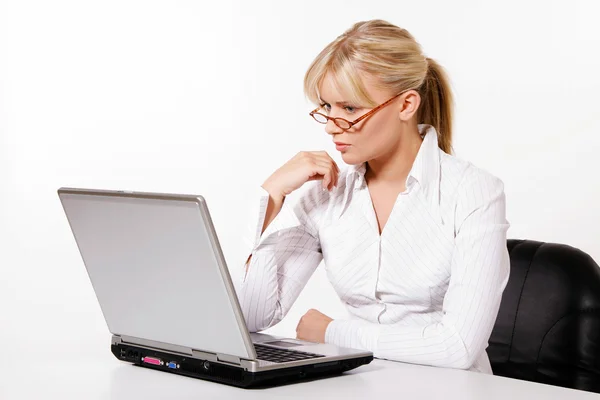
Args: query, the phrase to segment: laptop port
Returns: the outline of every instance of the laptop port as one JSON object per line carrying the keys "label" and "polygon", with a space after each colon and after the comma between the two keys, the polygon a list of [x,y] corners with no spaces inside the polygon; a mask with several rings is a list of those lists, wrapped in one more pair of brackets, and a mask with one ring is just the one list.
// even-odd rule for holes
{"label": "laptop port", "polygon": [[169,362],[168,364],[167,362],[167,367],[171,369],[177,369],[179,366],[178,367],[177,363],[173,362]]}
{"label": "laptop port", "polygon": [[157,358],[149,357],[144,357],[143,359],[142,357],[142,362],[149,364],[156,365],[164,365],[164,362],[161,360]]}

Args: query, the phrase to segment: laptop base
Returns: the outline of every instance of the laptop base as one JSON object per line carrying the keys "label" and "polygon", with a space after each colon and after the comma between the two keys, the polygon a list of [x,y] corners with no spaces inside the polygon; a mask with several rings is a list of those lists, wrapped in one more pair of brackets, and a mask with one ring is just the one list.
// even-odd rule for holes
{"label": "laptop base", "polygon": [[278,385],[340,374],[344,372],[369,363],[373,360],[373,355],[342,360],[257,372],[247,371],[240,367],[186,356],[167,353],[127,344],[112,344],[111,351],[116,358],[122,361],[130,362],[138,366],[216,382],[243,388]]}

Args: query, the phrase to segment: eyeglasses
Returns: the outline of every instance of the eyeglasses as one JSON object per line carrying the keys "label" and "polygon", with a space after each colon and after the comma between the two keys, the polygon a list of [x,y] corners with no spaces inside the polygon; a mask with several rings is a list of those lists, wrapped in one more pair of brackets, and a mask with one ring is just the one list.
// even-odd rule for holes
{"label": "eyeglasses", "polygon": [[356,124],[374,114],[374,113],[390,103],[396,98],[407,91],[406,90],[394,96],[385,102],[374,108],[365,114],[353,121],[349,121],[343,118],[339,117],[330,117],[321,113],[316,112],[324,106],[322,105],[313,110],[308,114],[318,122],[322,124],[327,124],[328,120],[332,120],[336,126],[345,131],[349,129]]}

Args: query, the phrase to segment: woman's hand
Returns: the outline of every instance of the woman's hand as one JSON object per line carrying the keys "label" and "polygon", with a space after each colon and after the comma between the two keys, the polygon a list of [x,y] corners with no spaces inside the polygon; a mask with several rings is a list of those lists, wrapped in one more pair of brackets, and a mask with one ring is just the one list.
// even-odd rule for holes
{"label": "woman's hand", "polygon": [[314,309],[310,309],[300,320],[296,330],[298,339],[305,340],[310,342],[323,343],[325,342],[325,335],[327,327],[333,319]]}
{"label": "woman's hand", "polygon": [[262,186],[274,199],[278,199],[283,198],[288,195],[308,181],[317,180],[322,180],[322,188],[330,190],[336,185],[339,172],[339,168],[333,159],[324,151],[308,152],[304,151],[300,152],[272,174],[265,182]]}

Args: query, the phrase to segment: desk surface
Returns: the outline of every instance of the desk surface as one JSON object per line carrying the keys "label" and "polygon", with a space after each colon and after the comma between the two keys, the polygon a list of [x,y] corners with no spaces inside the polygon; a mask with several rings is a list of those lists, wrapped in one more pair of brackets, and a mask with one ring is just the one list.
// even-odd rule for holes
{"label": "desk surface", "polygon": [[264,389],[242,389],[134,366],[114,359],[110,356],[83,358],[72,355],[65,358],[44,357],[27,366],[24,359],[11,364],[4,360],[0,369],[0,399],[62,398],[99,399],[185,399],[214,398],[233,399],[330,398],[387,398],[392,395],[396,398],[403,399],[518,400],[545,399],[568,400],[600,399],[600,395],[581,391],[486,375],[474,372],[436,368],[378,360],[340,376]]}

